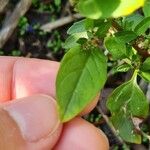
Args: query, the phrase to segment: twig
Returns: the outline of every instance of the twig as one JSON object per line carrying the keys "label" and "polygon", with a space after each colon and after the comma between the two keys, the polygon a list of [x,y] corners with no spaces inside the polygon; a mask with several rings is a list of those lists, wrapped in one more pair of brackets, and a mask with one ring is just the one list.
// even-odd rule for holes
{"label": "twig", "polygon": [[133,45],[132,45],[135,50],[137,50],[138,54],[140,55],[145,59],[149,57],[150,57],[150,53],[144,49],[139,47],[135,42]]}
{"label": "twig", "polygon": [[41,26],[41,29],[45,31],[45,32],[49,32],[52,31],[52,30],[65,25],[69,23],[70,23],[76,19],[80,19],[83,17],[78,14],[74,14],[73,16],[68,16],[60,19],[54,22],[48,23]]}
{"label": "twig", "polygon": [[108,118],[103,112],[101,108],[97,106],[96,108],[97,110],[102,116],[105,121],[109,127],[113,134],[121,145],[125,144],[121,137],[120,138],[117,134],[117,132],[113,126],[110,122]]}
{"label": "twig", "polygon": [[0,0],[0,13],[3,12],[4,9],[7,4],[8,4],[9,0]]}
{"label": "twig", "polygon": [[150,84],[149,82],[147,91],[146,95],[149,102],[150,102]]}
{"label": "twig", "polygon": [[112,20],[112,26],[118,31],[122,31],[123,30],[121,26],[114,20]]}
{"label": "twig", "polygon": [[64,18],[66,14],[69,14],[70,16],[70,2],[68,0],[63,8],[61,15],[61,19],[63,16]]}
{"label": "twig", "polygon": [[10,17],[6,19],[4,23],[1,31],[0,32],[0,48],[4,47],[3,46],[9,38],[13,32],[17,25],[19,21],[20,17],[22,17],[27,11],[31,5],[32,1],[30,0],[21,0],[17,5]]}

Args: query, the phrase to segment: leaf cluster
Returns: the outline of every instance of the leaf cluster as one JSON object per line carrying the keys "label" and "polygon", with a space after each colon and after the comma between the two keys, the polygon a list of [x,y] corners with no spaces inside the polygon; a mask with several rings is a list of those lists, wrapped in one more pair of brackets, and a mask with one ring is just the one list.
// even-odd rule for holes
{"label": "leaf cluster", "polygon": [[[115,89],[110,95],[107,102],[107,106],[111,113],[111,122],[118,132],[118,133],[125,141],[135,143],[141,143],[141,139],[140,130],[136,128],[133,121],[135,117],[138,118],[143,119],[147,117],[149,110],[149,105],[146,97],[138,85],[137,80],[137,75],[146,81],[150,83],[150,29],[149,31],[150,23],[150,0],[133,0],[129,1],[123,0],[85,0],[72,1],[78,12],[86,18],[74,23],[67,31],[69,36],[66,40],[64,47],[65,49],[69,50],[62,60],[56,83],[56,88],[59,112],[62,122],[65,122],[77,115],[90,103],[104,86],[107,79],[107,67],[109,62],[115,62],[116,65],[111,69],[113,73],[130,71],[134,72],[132,78]],[[143,7],[142,10],[138,8]]]}

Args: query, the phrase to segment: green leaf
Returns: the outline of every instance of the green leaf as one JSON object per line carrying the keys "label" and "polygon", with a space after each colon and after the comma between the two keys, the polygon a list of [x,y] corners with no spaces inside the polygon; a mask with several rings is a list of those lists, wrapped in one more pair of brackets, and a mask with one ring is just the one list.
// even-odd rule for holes
{"label": "green leaf", "polygon": [[150,71],[150,57],[148,57],[143,63],[141,69],[143,71]]}
{"label": "green leaf", "polygon": [[113,58],[115,59],[119,59],[127,57],[126,56],[126,46],[124,42],[118,38],[116,37],[109,37],[105,38],[105,46],[110,53],[111,53]]}
{"label": "green leaf", "polygon": [[141,35],[145,33],[146,31],[150,26],[150,17],[146,17],[148,18],[145,18],[136,26],[134,31],[139,35]]}
{"label": "green leaf", "polygon": [[137,35],[132,31],[123,31],[115,33],[115,36],[121,40],[126,43],[128,43],[133,40],[136,39]]}
{"label": "green leaf", "polygon": [[141,135],[140,135],[134,131],[135,129],[134,125],[131,119],[132,118],[130,118],[123,114],[125,113],[122,111],[120,111],[117,115],[113,115],[111,118],[111,121],[112,123],[115,127],[118,133],[118,136],[119,134],[122,138],[123,139],[127,142],[140,144],[141,142]]}
{"label": "green leaf", "polygon": [[106,34],[111,26],[111,22],[109,21],[105,22],[101,22],[101,23],[98,27],[98,29],[96,33],[96,36],[101,37],[105,37],[106,35]]}
{"label": "green leaf", "polygon": [[132,30],[132,32],[135,28],[144,18],[142,15],[135,13],[134,13],[129,16],[123,18],[123,28],[128,31]]}
{"label": "green leaf", "polygon": [[141,140],[140,135],[139,135],[135,132],[135,128],[133,123],[132,121],[133,117],[136,117],[143,118],[147,117],[149,109],[149,105],[147,100],[144,94],[141,90],[137,84],[136,79],[136,75],[134,74],[132,79],[129,81],[123,84],[114,90],[112,94],[109,97],[107,102],[107,106],[111,112],[112,116],[111,120],[115,128],[119,130],[119,134],[125,141],[135,143],[141,143]]}
{"label": "green leaf", "polygon": [[110,20],[111,21],[104,19],[95,19],[94,22],[94,27],[100,27],[102,23],[103,24],[105,21],[110,22],[112,21]]}
{"label": "green leaf", "polygon": [[150,17],[150,0],[146,0],[145,4],[143,8],[144,16],[146,17]]}
{"label": "green leaf", "polygon": [[79,45],[77,42],[80,37],[77,35],[72,35],[68,37],[65,42],[63,48],[68,49],[75,47]]}
{"label": "green leaf", "polygon": [[139,117],[143,117],[143,118],[147,116],[148,110],[148,104],[146,98],[144,94],[141,90],[138,85],[131,80],[123,84],[117,88],[115,90],[108,99],[108,101],[107,105],[110,111],[116,114],[117,113],[121,110],[119,109],[124,109],[126,110],[125,113],[130,112],[132,116]]}
{"label": "green leaf", "polygon": [[84,50],[80,47],[79,46],[69,50],[67,54],[65,55],[63,59],[57,76],[56,87],[57,98],[59,109],[60,118],[62,122],[64,122],[68,121],[77,115],[87,106],[103,87],[107,77],[107,66],[106,55],[105,57],[99,48],[97,48],[88,50]]}
{"label": "green leaf", "polygon": [[114,68],[113,69],[114,74],[115,73],[120,72],[126,72],[130,70],[131,69],[131,65],[127,64],[122,64]]}
{"label": "green leaf", "polygon": [[92,19],[106,18],[111,17],[115,17],[115,18],[128,15],[132,13],[139,8],[144,5],[144,1],[146,0],[129,0],[131,1],[123,0],[105,0],[106,1],[102,0],[79,0],[78,5],[77,3],[77,8],[78,10],[82,15]]}
{"label": "green leaf", "polygon": [[150,82],[150,71],[144,72],[143,70],[142,73],[141,71],[139,75],[142,77],[142,78],[148,82]]}
{"label": "green leaf", "polygon": [[82,32],[80,33],[75,33],[69,36],[66,40],[64,44],[63,48],[68,49],[78,46],[80,44],[77,42],[80,38],[84,38],[87,39],[88,37],[87,32]]}
{"label": "green leaf", "polygon": [[[127,54],[126,52],[127,59],[128,58],[133,61],[136,59],[134,58],[139,56],[136,55],[136,52],[134,48],[130,45],[129,44],[126,46],[126,50]],[[139,61],[140,61],[140,60],[139,59]]]}
{"label": "green leaf", "polygon": [[94,27],[94,20],[92,19],[86,18],[85,21],[85,29],[88,30],[95,28]]}
{"label": "green leaf", "polygon": [[115,17],[126,16],[132,13],[136,10],[143,6],[145,1],[146,0],[131,0],[129,1],[125,0],[121,0],[119,5],[117,9],[113,12],[112,16]]}
{"label": "green leaf", "polygon": [[[113,12],[117,7],[119,4],[119,0],[104,0],[106,1],[100,0],[80,0],[77,6],[77,8],[81,14],[89,18],[94,19],[99,19],[101,17],[103,18],[110,17]],[[108,8],[109,6],[109,10]]]}
{"label": "green leaf", "polygon": [[55,5],[58,6],[61,4],[61,0],[54,0]]}
{"label": "green leaf", "polygon": [[85,38],[81,38],[76,42],[79,43],[81,45],[85,44],[86,42],[87,44],[87,39]]}
{"label": "green leaf", "polygon": [[73,34],[77,33],[86,32],[85,23],[85,19],[83,20],[76,22],[68,29],[67,34]]}

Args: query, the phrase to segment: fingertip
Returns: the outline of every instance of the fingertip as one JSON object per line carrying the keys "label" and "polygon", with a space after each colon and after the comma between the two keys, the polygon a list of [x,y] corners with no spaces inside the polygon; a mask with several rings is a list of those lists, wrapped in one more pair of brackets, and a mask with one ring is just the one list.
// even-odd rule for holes
{"label": "fingertip", "polygon": [[19,99],[8,102],[4,104],[0,110],[1,119],[0,120],[0,136],[2,140],[3,144],[4,150],[7,149],[6,150],[10,149],[10,144],[7,143],[11,143],[12,147],[16,147],[12,150],[28,149],[29,150],[37,149],[36,150],[46,149],[50,149],[54,146],[58,139],[60,135],[62,126],[60,122],[57,114],[56,105],[56,101],[52,98],[49,96],[43,95],[36,95]]}
{"label": "fingertip", "polygon": [[109,148],[109,144],[107,139],[103,132],[95,127],[91,124],[84,120],[78,117],[65,124],[64,127],[63,132],[61,138],[55,147],[54,150],[91,150],[108,150]]}

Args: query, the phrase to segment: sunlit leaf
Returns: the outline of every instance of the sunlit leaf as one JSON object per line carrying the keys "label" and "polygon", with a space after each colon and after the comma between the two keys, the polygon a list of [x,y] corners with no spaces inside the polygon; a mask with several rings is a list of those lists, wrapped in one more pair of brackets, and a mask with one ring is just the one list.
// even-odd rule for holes
{"label": "sunlit leaf", "polygon": [[99,48],[96,48],[87,50],[81,49],[83,48],[79,46],[69,50],[69,51],[65,56],[62,61],[58,74],[56,84],[56,88],[57,98],[59,109],[60,118],[62,122],[65,122],[71,119],[81,112],[92,100],[98,94],[99,90],[103,87],[106,80],[107,75],[107,67],[106,58],[103,54]]}
{"label": "sunlit leaf", "polygon": [[95,19],[102,18],[114,17],[116,18],[121,16],[125,16],[130,14],[134,12],[136,10],[144,5],[145,0],[129,0],[131,1],[123,0],[104,0],[79,0],[77,6],[77,8],[81,14],[89,18]]}
{"label": "sunlit leaf", "polygon": [[73,34],[77,33],[86,32],[85,23],[85,19],[74,23],[68,30],[67,33],[69,34]]}
{"label": "sunlit leaf", "polygon": [[146,0],[145,4],[143,8],[143,10],[145,17],[150,17],[150,0]]}
{"label": "sunlit leaf", "polygon": [[121,1],[117,9],[113,12],[112,16],[115,17],[126,16],[132,13],[136,10],[144,5],[145,0],[121,0]]}
{"label": "sunlit leaf", "polygon": [[105,40],[105,46],[110,53],[111,53],[113,58],[116,59],[118,59],[125,58],[126,54],[126,47],[125,42],[124,42],[118,38],[116,37],[107,37]]}

